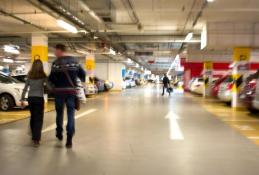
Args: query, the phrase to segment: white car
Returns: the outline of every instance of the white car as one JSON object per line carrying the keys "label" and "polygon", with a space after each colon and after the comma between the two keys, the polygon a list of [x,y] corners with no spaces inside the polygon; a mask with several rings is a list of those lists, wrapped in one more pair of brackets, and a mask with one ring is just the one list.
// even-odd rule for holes
{"label": "white car", "polygon": [[[15,107],[21,107],[21,103],[20,101],[23,89],[25,85],[26,84],[22,83],[15,79],[0,73],[0,110],[7,111]],[[26,103],[25,101],[25,105],[28,105],[27,101]]]}
{"label": "white car", "polygon": [[204,79],[202,78],[196,78],[190,81],[192,81],[190,84],[190,91],[194,93],[201,94],[203,94],[204,86]]}
{"label": "white car", "polygon": [[221,101],[229,103],[232,101],[232,89],[234,85],[234,81],[232,77],[233,76],[229,76],[227,79],[220,84],[218,93],[218,97]]}
{"label": "white car", "polygon": [[85,95],[94,95],[98,93],[98,89],[96,85],[91,83],[87,83],[85,87]]}
{"label": "white car", "polygon": [[126,88],[136,87],[134,86],[136,86],[136,82],[135,82],[134,78],[126,77],[124,81],[125,83]]}

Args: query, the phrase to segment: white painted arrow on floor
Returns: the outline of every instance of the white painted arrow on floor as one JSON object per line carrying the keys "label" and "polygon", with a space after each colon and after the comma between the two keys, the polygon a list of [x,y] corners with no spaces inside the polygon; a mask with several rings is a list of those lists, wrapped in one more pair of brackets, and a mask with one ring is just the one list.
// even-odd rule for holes
{"label": "white painted arrow on floor", "polygon": [[[98,110],[96,109],[90,109],[86,111],[75,116],[75,120],[90,114]],[[42,133],[48,132],[52,130],[56,129],[56,124],[52,124],[54,125],[51,125],[43,130]],[[64,127],[67,123],[67,120],[64,120]]]}
{"label": "white painted arrow on floor", "polygon": [[170,134],[170,139],[173,140],[184,140],[184,137],[177,121],[180,117],[176,114],[172,112],[170,112],[164,117],[169,120]]}

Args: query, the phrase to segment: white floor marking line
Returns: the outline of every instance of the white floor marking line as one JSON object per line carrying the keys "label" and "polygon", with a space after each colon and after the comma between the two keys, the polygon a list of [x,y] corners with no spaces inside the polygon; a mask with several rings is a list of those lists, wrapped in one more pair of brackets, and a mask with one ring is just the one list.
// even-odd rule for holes
{"label": "white floor marking line", "polygon": [[257,136],[253,136],[251,137],[247,137],[250,139],[255,140],[259,140],[259,137]]}
{"label": "white floor marking line", "polygon": [[182,133],[178,123],[177,121],[180,117],[176,114],[172,112],[170,112],[164,117],[169,120],[170,132],[170,139],[173,140],[184,140],[184,137]]}
{"label": "white floor marking line", "polygon": [[252,127],[248,125],[234,125],[234,127],[244,131],[253,131],[256,130]]}
{"label": "white floor marking line", "polygon": [[[96,109],[91,109],[89,110],[88,110],[82,113],[75,116],[75,120],[90,114],[98,110]],[[42,133],[48,132],[52,130],[55,130],[56,128],[56,124],[52,124],[54,125],[51,125],[43,130]],[[64,127],[67,123],[67,120],[64,120]]]}
{"label": "white floor marking line", "polygon": [[226,119],[225,121],[225,119],[222,121],[231,122],[259,122],[259,120],[255,119],[254,120],[252,119],[248,120],[250,119],[246,120],[234,120],[236,119],[230,120]]}

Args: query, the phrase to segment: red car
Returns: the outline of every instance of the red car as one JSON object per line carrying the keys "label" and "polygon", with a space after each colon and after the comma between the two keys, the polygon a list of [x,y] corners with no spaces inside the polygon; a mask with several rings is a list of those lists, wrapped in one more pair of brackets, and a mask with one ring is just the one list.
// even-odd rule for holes
{"label": "red car", "polygon": [[243,103],[251,113],[255,113],[259,111],[258,110],[254,108],[252,103],[255,97],[256,91],[256,80],[253,80],[251,81],[247,84],[245,85],[243,90],[241,91],[240,95],[240,99],[241,99]]}
{"label": "red car", "polygon": [[211,96],[217,98],[219,90],[219,88],[222,82],[223,82],[232,75],[225,75],[227,76],[223,76],[223,77],[218,79],[213,85],[211,91]]}

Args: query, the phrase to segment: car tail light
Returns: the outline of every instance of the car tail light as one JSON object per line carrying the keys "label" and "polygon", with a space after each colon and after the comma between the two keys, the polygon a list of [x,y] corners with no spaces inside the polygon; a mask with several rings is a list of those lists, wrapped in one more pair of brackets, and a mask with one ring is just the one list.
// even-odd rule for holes
{"label": "car tail light", "polygon": [[232,90],[234,84],[233,83],[229,83],[227,86],[227,90]]}

